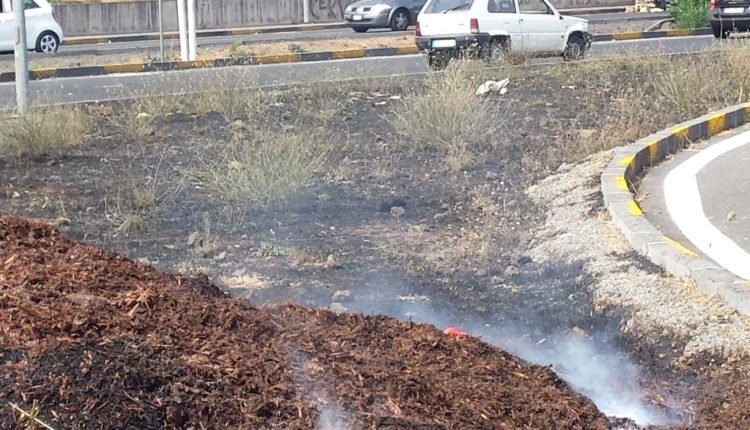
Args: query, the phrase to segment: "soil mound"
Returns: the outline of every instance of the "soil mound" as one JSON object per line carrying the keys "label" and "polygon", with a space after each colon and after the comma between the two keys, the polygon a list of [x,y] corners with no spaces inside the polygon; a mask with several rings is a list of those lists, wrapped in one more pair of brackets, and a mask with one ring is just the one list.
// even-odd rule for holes
{"label": "soil mound", "polygon": [[430,327],[379,316],[343,315],[289,305],[258,309],[245,300],[229,298],[204,277],[188,277],[161,273],[101,249],[70,240],[54,228],[37,222],[0,216],[0,396],[0,428],[9,429],[23,426],[11,403],[27,411],[38,411],[38,418],[57,429],[266,428],[301,429],[516,429],[520,428],[607,429],[607,421],[589,400],[576,394],[548,368],[531,365],[474,338],[455,338]]}

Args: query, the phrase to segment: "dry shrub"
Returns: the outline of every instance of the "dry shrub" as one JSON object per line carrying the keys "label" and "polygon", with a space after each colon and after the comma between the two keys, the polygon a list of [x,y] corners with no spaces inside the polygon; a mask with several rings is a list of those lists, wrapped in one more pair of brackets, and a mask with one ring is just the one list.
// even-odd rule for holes
{"label": "dry shrub", "polygon": [[746,72],[750,49],[746,43],[715,52],[686,55],[676,57],[658,56],[626,55],[604,61],[566,65],[550,71],[551,76],[569,84],[592,88],[581,101],[581,109],[573,119],[558,119],[554,121],[555,134],[560,137],[549,146],[547,157],[549,167],[565,162],[574,162],[590,154],[634,141],[651,133],[716,110],[747,101],[750,87],[750,75]]}
{"label": "dry shrub", "polygon": [[236,134],[219,152],[218,157],[210,159],[199,156],[199,167],[186,173],[204,187],[216,193],[223,199],[241,206],[260,205],[292,196],[310,184],[326,164],[330,149],[328,144],[318,143],[307,134],[297,130],[282,131],[277,128],[261,127],[253,130]]}
{"label": "dry shrub", "polygon": [[26,157],[35,158],[64,156],[72,149],[79,147],[83,144],[92,124],[91,118],[85,110],[75,107],[40,107],[31,109],[24,115],[0,120],[0,152],[16,157]]}
{"label": "dry shrub", "polygon": [[429,75],[425,87],[406,97],[402,104],[395,107],[392,118],[394,127],[409,138],[416,149],[435,149],[447,152],[453,148],[468,145],[481,140],[482,136],[486,136],[491,121],[482,105],[481,100],[474,94],[476,87],[469,62],[460,61],[453,64],[443,72]]}
{"label": "dry shrub", "polygon": [[116,133],[128,141],[135,142],[140,141],[149,136],[157,134],[160,121],[179,110],[182,105],[182,101],[178,96],[162,95],[153,96],[147,95],[133,95],[130,101],[124,102],[109,113],[106,118],[110,126],[112,126]]}

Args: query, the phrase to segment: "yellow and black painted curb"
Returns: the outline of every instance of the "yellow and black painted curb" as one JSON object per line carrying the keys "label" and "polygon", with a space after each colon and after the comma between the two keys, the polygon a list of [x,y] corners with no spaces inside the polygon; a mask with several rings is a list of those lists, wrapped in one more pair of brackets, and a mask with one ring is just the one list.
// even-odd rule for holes
{"label": "yellow and black painted curb", "polygon": [[[272,55],[245,57],[236,57],[205,60],[187,61],[121,64],[55,69],[40,69],[29,71],[29,80],[38,80],[52,78],[62,78],[95,76],[112,74],[183,70],[203,68],[212,68],[233,66],[307,62],[370,57],[382,57],[415,54],[419,53],[418,47],[383,48],[363,49],[353,49],[307,53],[289,53]],[[15,73],[0,73],[0,83],[15,81]]]}
{"label": "yellow and black painted curb", "polygon": [[[197,32],[197,37],[221,37],[242,36],[288,32],[299,32],[349,28],[346,23],[329,23],[331,24],[295,25],[275,27],[258,27],[231,29],[213,30],[204,30]],[[123,42],[150,41],[159,40],[159,34],[151,34],[124,35],[93,37],[89,37],[71,38],[63,41],[63,45],[68,46],[76,46],[94,44],[101,44]],[[178,39],[178,33],[173,31],[165,33],[165,40]]]}
{"label": "yellow and black painted curb", "polygon": [[747,282],[732,274],[708,259],[660,232],[644,215],[635,196],[634,184],[648,168],[657,164],[666,158],[693,143],[706,139],[750,122],[750,102],[719,111],[654,134],[620,149],[601,175],[601,186],[604,202],[613,220],[634,249],[673,276],[695,282],[699,290],[710,296],[718,295],[730,306],[742,313],[750,316],[750,289]]}
{"label": "yellow and black painted curb", "polygon": [[609,41],[623,41],[630,40],[649,39],[674,37],[700,36],[713,34],[711,28],[696,28],[692,29],[678,29],[658,31],[627,32],[610,34],[594,35],[592,41],[596,42]]}

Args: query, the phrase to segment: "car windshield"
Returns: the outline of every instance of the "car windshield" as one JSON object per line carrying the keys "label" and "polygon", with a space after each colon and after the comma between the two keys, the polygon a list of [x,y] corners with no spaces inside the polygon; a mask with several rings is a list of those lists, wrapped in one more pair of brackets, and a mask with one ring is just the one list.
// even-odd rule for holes
{"label": "car windshield", "polygon": [[472,5],[474,0],[433,0],[427,8],[426,7],[425,13],[444,13],[452,11],[470,9]]}

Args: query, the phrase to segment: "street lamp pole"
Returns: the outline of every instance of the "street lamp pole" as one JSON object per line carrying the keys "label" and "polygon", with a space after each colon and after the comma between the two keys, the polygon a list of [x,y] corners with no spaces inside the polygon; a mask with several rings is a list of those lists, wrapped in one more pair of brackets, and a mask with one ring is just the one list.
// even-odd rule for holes
{"label": "street lamp pole", "polygon": [[27,111],[28,96],[27,92],[28,88],[27,40],[26,39],[26,30],[24,8],[24,0],[13,0],[12,8],[14,13],[14,46],[15,68],[16,95],[18,113],[23,114]]}

